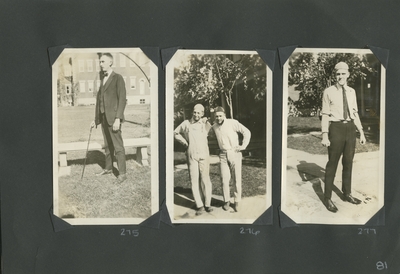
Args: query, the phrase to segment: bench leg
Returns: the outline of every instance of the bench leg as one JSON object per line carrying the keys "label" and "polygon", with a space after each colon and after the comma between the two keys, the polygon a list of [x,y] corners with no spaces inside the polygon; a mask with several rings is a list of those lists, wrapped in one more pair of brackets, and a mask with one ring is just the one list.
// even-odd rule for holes
{"label": "bench leg", "polygon": [[63,176],[70,175],[71,169],[71,167],[68,167],[67,164],[67,153],[65,152],[60,152],[59,155],[59,159],[60,165],[58,171],[58,175],[59,177]]}
{"label": "bench leg", "polygon": [[66,167],[67,165],[67,153],[65,152],[60,152],[59,155],[60,167]]}
{"label": "bench leg", "polygon": [[137,161],[143,165],[144,166],[149,166],[148,159],[147,147],[138,147],[137,150],[136,155]]}

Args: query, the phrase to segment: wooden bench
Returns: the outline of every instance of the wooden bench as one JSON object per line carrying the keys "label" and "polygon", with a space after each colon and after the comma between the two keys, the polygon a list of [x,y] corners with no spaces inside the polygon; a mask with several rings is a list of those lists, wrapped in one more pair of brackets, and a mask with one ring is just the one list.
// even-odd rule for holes
{"label": "wooden bench", "polygon": [[[124,139],[124,147],[137,147],[136,157],[137,161],[144,166],[149,166],[148,160],[148,156],[147,147],[150,146],[151,142],[150,138],[134,138],[130,139]],[[62,143],[58,144],[58,150],[60,165],[60,167],[67,167],[67,152],[74,151],[86,151],[87,147],[87,142],[74,142],[70,143]],[[90,142],[88,150],[92,151],[95,150],[100,150],[104,149],[104,145],[100,145],[99,143],[95,142]]]}

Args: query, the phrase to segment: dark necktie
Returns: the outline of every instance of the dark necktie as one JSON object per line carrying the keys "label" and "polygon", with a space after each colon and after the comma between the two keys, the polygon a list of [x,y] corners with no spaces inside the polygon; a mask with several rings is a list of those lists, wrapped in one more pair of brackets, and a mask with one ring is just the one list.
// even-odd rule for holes
{"label": "dark necktie", "polygon": [[346,93],[344,87],[342,87],[343,101],[343,116],[344,120],[347,120],[348,118],[348,105]]}
{"label": "dark necktie", "polygon": [[106,72],[102,71],[102,76],[103,78],[108,76],[108,72]]}

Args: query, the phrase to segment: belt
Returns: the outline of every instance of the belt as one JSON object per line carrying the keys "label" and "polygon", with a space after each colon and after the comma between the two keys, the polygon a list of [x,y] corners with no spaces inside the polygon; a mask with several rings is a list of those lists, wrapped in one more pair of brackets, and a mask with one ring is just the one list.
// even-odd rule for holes
{"label": "belt", "polygon": [[354,121],[352,120],[340,120],[338,121],[331,121],[331,123],[344,123],[342,124],[351,123]]}

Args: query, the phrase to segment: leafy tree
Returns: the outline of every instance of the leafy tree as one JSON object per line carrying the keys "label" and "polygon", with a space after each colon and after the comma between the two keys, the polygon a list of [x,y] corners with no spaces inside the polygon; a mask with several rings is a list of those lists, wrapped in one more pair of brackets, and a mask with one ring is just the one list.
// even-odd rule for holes
{"label": "leafy tree", "polygon": [[336,82],[334,72],[334,68],[337,63],[342,61],[348,64],[350,75],[347,82],[349,86],[354,86],[356,79],[366,78],[368,72],[375,72],[375,70],[369,62],[365,54],[343,53],[320,53],[316,54],[310,53],[294,53],[289,60],[289,77],[288,82],[289,86],[295,85],[295,90],[299,91],[299,100],[293,103],[296,107],[305,116],[309,116],[320,112],[322,105],[322,95],[324,90]]}
{"label": "leafy tree", "polygon": [[[252,92],[255,100],[260,101],[265,99],[266,83],[265,71],[266,65],[258,55],[220,55],[191,55],[186,63],[181,67],[175,69],[175,80],[174,84],[175,96],[175,112],[179,111],[183,106],[191,102],[205,101],[209,103],[210,107],[215,107],[218,98],[223,97],[229,107],[231,117],[233,117],[232,96],[234,88],[240,83],[243,83],[244,90]],[[254,80],[254,84],[250,86],[246,83],[250,80]]]}

